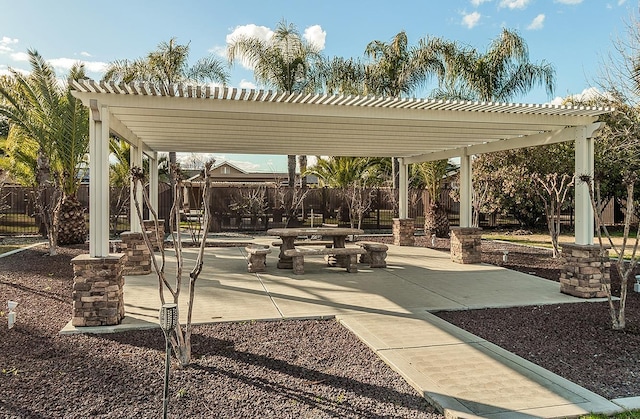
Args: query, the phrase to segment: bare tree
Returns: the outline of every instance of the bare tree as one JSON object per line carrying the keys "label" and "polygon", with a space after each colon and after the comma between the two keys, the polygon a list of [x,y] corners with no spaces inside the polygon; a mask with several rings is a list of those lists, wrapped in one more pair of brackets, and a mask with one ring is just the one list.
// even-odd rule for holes
{"label": "bare tree", "polygon": [[238,189],[230,206],[231,209],[241,215],[247,215],[251,216],[254,229],[257,229],[260,217],[264,217],[268,206],[266,199],[266,186],[261,185],[255,188],[242,188]]}
{"label": "bare tree", "polygon": [[561,218],[560,218],[562,206],[566,199],[567,195],[574,183],[574,177],[567,174],[550,173],[544,176],[538,173],[534,173],[532,177],[534,184],[539,185],[540,188],[534,187],[535,193],[543,200],[547,224],[553,248],[553,257],[556,258],[560,254],[558,241],[561,227]]}
{"label": "bare tree", "polygon": [[349,211],[350,224],[351,228],[356,227],[354,222],[357,222],[357,229],[361,228],[363,218],[365,213],[371,209],[373,198],[375,194],[375,191],[357,183],[353,183],[344,189],[343,192],[347,200]]}
{"label": "bare tree", "polygon": [[[626,205],[622,244],[619,246],[615,244],[602,218],[602,211],[605,206],[605,202],[601,199],[599,182],[588,175],[580,175],[579,179],[588,185],[591,202],[596,220],[598,241],[603,257],[608,256],[608,250],[612,248],[616,256],[615,266],[621,281],[620,297],[617,303],[613,300],[610,283],[604,284],[603,286],[608,298],[612,328],[616,330],[623,330],[626,326],[625,310],[626,306],[627,285],[636,267],[639,257],[637,252],[640,241],[640,224],[636,230],[635,238],[630,238],[631,219],[636,212],[636,204],[634,200],[634,189],[638,179],[637,174],[633,172],[626,172],[623,176],[623,181],[626,188]],[[625,261],[628,250],[631,250],[630,260]],[[606,244],[603,239],[603,233],[607,240]]]}
{"label": "bare tree", "polygon": [[[169,281],[165,273],[165,252],[163,246],[159,246],[161,255],[160,265],[155,257],[151,258],[153,268],[158,276],[159,295],[161,303],[165,304],[165,291],[169,292],[174,303],[178,305],[178,310],[180,310],[179,298],[183,283],[183,268],[184,264],[180,222],[180,202],[182,202],[183,186],[180,172],[178,167],[173,167],[171,172],[175,179],[175,187],[174,191],[176,198],[171,209],[170,217],[175,221],[170,224],[176,263],[176,276],[173,286]],[[189,274],[189,292],[186,323],[183,328],[179,321],[169,337],[173,351],[181,366],[188,366],[191,361],[191,341],[192,325],[191,325],[196,282],[202,270],[204,252],[206,244],[206,233],[199,244],[199,249],[195,263]],[[137,198],[137,191],[141,188],[144,202],[147,206],[154,221],[156,234],[158,234],[158,215],[151,207],[148,194],[144,187],[144,175],[142,169],[134,166],[131,170],[134,202],[139,221],[141,225],[143,218],[141,204]],[[205,231],[208,231],[211,218],[210,207],[212,190],[211,186],[212,180],[210,170],[213,163],[207,161],[203,175],[204,180],[203,195],[203,223]],[[153,256],[153,245],[147,234],[142,235],[149,250]],[[160,237],[156,237],[157,242],[162,242]]]}
{"label": "bare tree", "polygon": [[288,227],[297,220],[298,211],[303,207],[304,201],[310,189],[303,189],[299,187],[283,187],[279,181],[276,187],[276,205],[284,211],[286,218],[286,226]]}

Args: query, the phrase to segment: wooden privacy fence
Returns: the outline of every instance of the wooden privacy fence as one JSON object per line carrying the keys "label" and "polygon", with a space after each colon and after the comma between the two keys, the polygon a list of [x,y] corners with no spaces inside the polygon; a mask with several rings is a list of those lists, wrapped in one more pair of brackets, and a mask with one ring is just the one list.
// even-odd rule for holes
{"label": "wooden privacy fence", "polygon": [[[310,188],[302,191],[298,188],[253,186],[215,186],[211,206],[214,216],[213,231],[260,231],[286,225],[288,206],[294,225],[319,225],[323,223],[337,223],[344,226],[349,225],[349,213],[344,191],[338,189],[320,188]],[[38,234],[39,230],[36,218],[35,193],[32,188],[5,185],[0,191],[0,235]],[[387,188],[367,189],[364,193],[371,196],[371,206],[364,214],[361,228],[371,231],[383,231],[391,229],[393,218],[397,216],[394,210],[398,192]],[[110,207],[113,234],[129,230],[128,201],[117,206],[118,197],[128,196],[128,192],[113,187],[110,192]],[[185,194],[185,201],[182,205],[184,222],[197,222],[200,206],[200,194],[197,188],[188,188]],[[415,219],[416,228],[421,228],[424,220],[423,200],[426,193],[422,190],[409,190],[408,216]],[[159,217],[168,220],[171,204],[171,192],[168,184],[159,183]],[[443,190],[440,200],[448,210],[451,225],[457,225],[459,221],[459,204],[450,197],[448,190]],[[605,209],[603,216],[606,225],[613,225],[622,221],[622,214],[612,200]],[[482,226],[507,225],[518,225],[512,217],[482,217]],[[88,211],[88,185],[82,184],[77,197]],[[570,224],[573,217],[569,211],[561,216]],[[144,217],[149,217],[146,208]]]}

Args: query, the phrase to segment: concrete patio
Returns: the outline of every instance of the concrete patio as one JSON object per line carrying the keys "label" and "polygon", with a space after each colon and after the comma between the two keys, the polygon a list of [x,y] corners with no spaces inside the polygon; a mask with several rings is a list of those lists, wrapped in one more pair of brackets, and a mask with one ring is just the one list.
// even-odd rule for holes
{"label": "concrete patio", "polygon": [[[612,402],[481,339],[443,321],[429,313],[433,311],[584,302],[580,299],[559,293],[559,283],[493,266],[481,264],[463,265],[451,263],[448,253],[417,247],[401,247],[389,245],[387,268],[373,270],[362,264],[358,273],[348,273],[342,268],[329,268],[321,257],[305,259],[305,275],[294,276],[291,271],[276,269],[277,249],[267,258],[267,270],[263,273],[248,273],[244,247],[207,247],[204,268],[198,281],[193,317],[193,323],[259,320],[320,318],[334,317],[363,341],[425,397],[451,417],[487,417],[496,418],[569,417],[593,412],[608,413],[624,410],[621,406],[631,401]],[[125,294],[126,318],[120,326],[100,327],[100,331],[114,331],[157,326],[159,302],[156,274],[126,277]],[[186,279],[196,257],[197,249],[188,248],[184,250]],[[169,249],[166,269],[167,277],[173,282],[175,263]],[[98,331],[87,328],[74,329],[69,325],[63,333]],[[269,245],[274,238],[261,236],[252,242]],[[188,292],[186,286],[182,293],[185,303]]]}

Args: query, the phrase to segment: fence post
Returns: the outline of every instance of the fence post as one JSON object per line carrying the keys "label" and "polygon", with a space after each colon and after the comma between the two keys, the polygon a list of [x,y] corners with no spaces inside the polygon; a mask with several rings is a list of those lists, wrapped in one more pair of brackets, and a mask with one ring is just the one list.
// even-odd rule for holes
{"label": "fence post", "polygon": [[322,223],[326,222],[328,208],[327,201],[327,190],[326,186],[322,188]]}
{"label": "fence post", "polygon": [[381,192],[380,188],[377,188],[377,198],[376,205],[377,209],[376,220],[376,229],[380,231],[381,227],[380,223],[381,217],[380,213],[382,200],[381,199]]}

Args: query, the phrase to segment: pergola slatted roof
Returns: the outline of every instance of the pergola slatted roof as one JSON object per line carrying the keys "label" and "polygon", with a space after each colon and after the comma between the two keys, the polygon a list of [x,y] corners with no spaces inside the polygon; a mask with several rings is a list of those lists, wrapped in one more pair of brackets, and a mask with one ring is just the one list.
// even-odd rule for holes
{"label": "pergola slatted roof", "polygon": [[600,114],[610,112],[609,108],[434,100],[428,99],[290,93],[176,84],[164,89],[149,83],[120,84],[82,80],[70,82],[75,94],[87,103],[96,99],[100,106],[108,106],[112,131],[129,140],[140,141],[147,151],[211,152],[253,154],[292,154],[391,157],[408,157],[414,161],[429,160],[432,153],[456,155],[471,147],[500,141],[492,150],[512,148],[510,140],[546,133],[558,132],[569,127],[588,125],[594,122]]}
{"label": "pergola slatted roof", "polygon": [[[431,100],[427,99],[287,93],[176,84],[167,88],[147,83],[120,84],[81,80],[71,82],[72,93],[90,108],[90,253],[93,258],[109,255],[108,228],[108,209],[103,205],[108,199],[108,138],[112,132],[131,143],[131,162],[142,166],[142,151],[149,155],[150,165],[157,165],[157,152],[203,152],[255,154],[400,157],[399,186],[399,216],[407,218],[408,163],[460,157],[460,226],[471,226],[472,188],[472,155],[567,141],[576,141],[576,173],[593,173],[593,136],[602,125],[596,122],[600,114],[611,112],[609,108]],[[576,185],[576,244],[591,244],[593,239],[593,217],[586,185]],[[150,190],[157,191],[157,170],[150,170]],[[157,208],[157,193],[150,204]]]}

